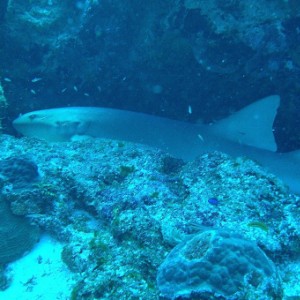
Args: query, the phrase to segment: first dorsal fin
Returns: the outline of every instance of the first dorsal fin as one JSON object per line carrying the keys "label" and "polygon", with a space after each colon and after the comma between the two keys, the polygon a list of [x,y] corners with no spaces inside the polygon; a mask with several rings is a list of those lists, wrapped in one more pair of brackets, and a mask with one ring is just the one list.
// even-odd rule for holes
{"label": "first dorsal fin", "polygon": [[271,151],[276,151],[277,147],[272,128],[274,120],[276,116],[277,110],[280,104],[280,97],[277,95],[273,95],[262,99],[250,105],[235,113],[227,118],[220,121],[213,125],[215,133],[231,141]]}

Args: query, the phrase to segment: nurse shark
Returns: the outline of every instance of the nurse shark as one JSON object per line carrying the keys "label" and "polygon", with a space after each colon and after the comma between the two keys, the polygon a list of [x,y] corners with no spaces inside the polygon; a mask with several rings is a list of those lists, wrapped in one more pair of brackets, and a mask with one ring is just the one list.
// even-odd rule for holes
{"label": "nurse shark", "polygon": [[115,109],[95,107],[70,107],[58,108],[29,112],[17,118],[13,123],[15,129],[25,136],[43,139],[49,142],[65,142],[87,137],[103,138],[129,141],[144,144],[162,149],[174,156],[189,161],[202,154],[213,151],[220,151],[235,157],[240,156],[248,157],[256,161],[283,180],[289,187],[291,191],[300,194],[300,150],[288,153],[278,153],[272,127],[280,102],[280,96],[275,95],[259,100],[226,118],[212,125],[198,124],[193,124],[140,113]]}

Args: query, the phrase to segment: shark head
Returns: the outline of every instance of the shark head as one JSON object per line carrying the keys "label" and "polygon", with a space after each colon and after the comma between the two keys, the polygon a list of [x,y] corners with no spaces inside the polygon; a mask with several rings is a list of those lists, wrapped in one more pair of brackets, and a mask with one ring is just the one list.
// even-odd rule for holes
{"label": "shark head", "polygon": [[86,127],[86,124],[76,118],[76,111],[72,112],[70,108],[66,111],[63,107],[62,109],[52,109],[36,111],[24,114],[15,119],[13,123],[14,128],[24,136],[33,137],[46,140],[49,142],[58,142],[69,141],[73,135],[83,133]]}

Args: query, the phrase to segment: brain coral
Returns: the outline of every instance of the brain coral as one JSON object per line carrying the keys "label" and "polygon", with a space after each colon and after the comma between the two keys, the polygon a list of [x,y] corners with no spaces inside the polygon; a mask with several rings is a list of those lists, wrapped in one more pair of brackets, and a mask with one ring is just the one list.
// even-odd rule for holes
{"label": "brain coral", "polygon": [[281,293],[281,281],[277,274],[275,266],[272,261],[268,259],[264,252],[253,242],[244,240],[240,235],[229,232],[225,230],[206,230],[179,244],[172,250],[159,268],[157,276],[157,284],[161,294],[162,299],[251,299],[258,296],[261,299],[280,299]]}
{"label": "brain coral", "polygon": [[35,163],[25,157],[8,157],[8,158],[0,160],[0,182],[8,182],[19,188],[28,186],[31,183],[38,178],[39,174],[38,173],[38,169]]}

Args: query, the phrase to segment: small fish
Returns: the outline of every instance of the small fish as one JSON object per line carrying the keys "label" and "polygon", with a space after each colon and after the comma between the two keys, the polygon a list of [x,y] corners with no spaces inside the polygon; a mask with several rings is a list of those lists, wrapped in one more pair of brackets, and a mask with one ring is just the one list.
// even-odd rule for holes
{"label": "small fish", "polygon": [[5,82],[11,82],[12,80],[10,78],[6,77],[4,79]]}
{"label": "small fish", "polygon": [[258,221],[254,221],[249,223],[248,224],[247,226],[249,227],[253,227],[258,228],[266,232],[268,232],[269,228],[268,227],[265,223]]}
{"label": "small fish", "polygon": [[63,88],[61,91],[61,93],[64,93],[67,89],[68,88]]}
{"label": "small fish", "polygon": [[204,142],[204,139],[201,134],[198,134],[198,138],[203,142]]}
{"label": "small fish", "polygon": [[42,78],[36,77],[32,79],[31,82],[34,83],[42,80]]}
{"label": "small fish", "polygon": [[78,89],[76,85],[74,85],[73,88],[75,92],[78,92]]}
{"label": "small fish", "polygon": [[192,114],[192,108],[189,104],[188,109],[188,113],[191,114]]}
{"label": "small fish", "polygon": [[84,96],[89,97],[90,95],[88,93],[84,93]]}
{"label": "small fish", "polygon": [[34,95],[36,95],[36,91],[32,89],[29,91]]}
{"label": "small fish", "polygon": [[219,203],[218,199],[216,198],[210,198],[209,200],[208,198],[208,203],[212,204],[213,205],[218,205]]}

